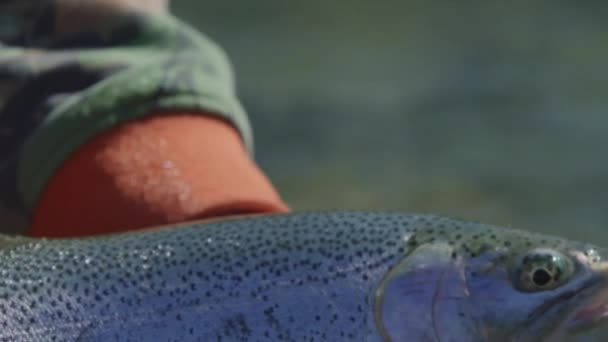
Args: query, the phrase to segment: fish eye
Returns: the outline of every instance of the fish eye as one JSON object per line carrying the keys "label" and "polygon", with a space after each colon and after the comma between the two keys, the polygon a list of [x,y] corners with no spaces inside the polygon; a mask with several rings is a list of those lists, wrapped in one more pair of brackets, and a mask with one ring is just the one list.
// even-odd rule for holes
{"label": "fish eye", "polygon": [[575,268],[571,258],[558,251],[547,249],[534,249],[523,254],[516,262],[513,278],[513,282],[516,288],[522,291],[529,292],[534,292],[554,289],[565,283],[574,273]]}

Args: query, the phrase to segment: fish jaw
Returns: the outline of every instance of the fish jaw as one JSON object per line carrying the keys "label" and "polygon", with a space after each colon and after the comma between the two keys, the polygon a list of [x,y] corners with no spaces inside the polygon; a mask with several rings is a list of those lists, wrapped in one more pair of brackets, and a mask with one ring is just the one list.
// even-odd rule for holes
{"label": "fish jaw", "polygon": [[608,262],[599,262],[594,264],[590,262],[586,256],[577,255],[576,257],[583,262],[586,262],[589,270],[598,276],[598,282],[585,291],[587,299],[582,301],[573,311],[571,315],[566,318],[558,331],[561,333],[576,334],[590,330],[600,325],[608,323]]}
{"label": "fish jaw", "polygon": [[569,333],[574,334],[590,330],[600,325],[605,324],[608,320],[608,284],[603,284],[602,288],[598,291],[597,295],[591,297],[591,299],[577,309],[573,315],[567,319],[566,325],[565,327]]}

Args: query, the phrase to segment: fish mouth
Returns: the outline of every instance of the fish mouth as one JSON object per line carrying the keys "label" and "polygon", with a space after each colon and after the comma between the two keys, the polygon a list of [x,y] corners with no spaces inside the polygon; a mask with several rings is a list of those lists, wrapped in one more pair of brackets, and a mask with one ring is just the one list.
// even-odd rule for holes
{"label": "fish mouth", "polygon": [[579,305],[565,321],[563,327],[566,332],[570,334],[576,334],[590,330],[600,325],[602,325],[608,322],[608,281],[604,281],[587,289],[590,293],[589,298]]}
{"label": "fish mouth", "polygon": [[579,305],[575,306],[574,310],[572,310],[572,314],[567,317],[562,325],[562,329],[569,334],[575,334],[589,330],[608,322],[608,262],[602,262],[590,267],[592,272],[596,274],[595,280],[584,289],[580,297],[584,298]]}

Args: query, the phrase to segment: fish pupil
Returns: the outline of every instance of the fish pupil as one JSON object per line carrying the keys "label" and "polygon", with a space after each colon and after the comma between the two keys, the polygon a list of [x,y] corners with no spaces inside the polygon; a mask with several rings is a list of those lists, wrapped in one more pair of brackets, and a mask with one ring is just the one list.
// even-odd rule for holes
{"label": "fish pupil", "polygon": [[532,279],[537,286],[544,286],[549,283],[550,279],[551,281],[551,276],[546,270],[542,269],[536,269],[533,274]]}

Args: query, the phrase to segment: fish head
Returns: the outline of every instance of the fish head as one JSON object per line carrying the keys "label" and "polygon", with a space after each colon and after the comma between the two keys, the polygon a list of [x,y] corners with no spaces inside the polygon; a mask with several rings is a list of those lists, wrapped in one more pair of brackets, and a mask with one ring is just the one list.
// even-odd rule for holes
{"label": "fish head", "polygon": [[385,341],[408,341],[417,340],[440,341],[557,341],[592,328],[603,322],[608,316],[608,251],[583,243],[523,231],[473,224],[466,229],[444,230],[442,237],[422,229],[414,235],[415,243],[411,243],[402,260],[387,273],[375,293],[375,322]]}
{"label": "fish head", "polygon": [[465,268],[466,281],[470,302],[468,306],[472,316],[476,317],[488,340],[524,341],[561,340],[570,335],[591,329],[603,321],[608,314],[608,264],[602,256],[607,254],[594,247],[577,244],[562,243],[554,246],[540,244],[521,249],[490,249],[471,259]]}

